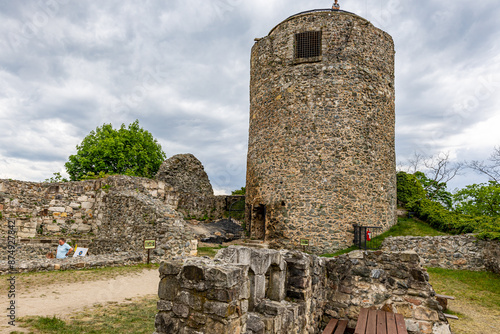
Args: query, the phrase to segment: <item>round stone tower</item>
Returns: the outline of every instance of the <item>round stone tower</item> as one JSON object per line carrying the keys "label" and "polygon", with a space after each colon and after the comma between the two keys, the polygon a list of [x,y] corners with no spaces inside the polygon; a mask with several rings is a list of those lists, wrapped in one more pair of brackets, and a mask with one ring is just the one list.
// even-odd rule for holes
{"label": "round stone tower", "polygon": [[299,13],[278,24],[265,38],[257,39],[251,53],[250,116],[246,189],[246,222],[252,238],[268,241],[272,247],[301,248],[308,243],[307,250],[317,253],[334,251],[353,244],[353,223],[365,226],[381,226],[384,230],[395,223],[396,193],[395,151],[394,142],[395,129],[394,45],[391,36],[357,15],[343,11],[326,9]]}

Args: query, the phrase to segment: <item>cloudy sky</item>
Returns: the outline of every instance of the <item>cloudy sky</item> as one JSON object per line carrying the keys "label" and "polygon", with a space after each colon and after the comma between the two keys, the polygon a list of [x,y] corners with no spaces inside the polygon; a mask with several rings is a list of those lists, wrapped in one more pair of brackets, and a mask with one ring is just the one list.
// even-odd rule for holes
{"label": "cloudy sky", "polygon": [[[333,1],[317,0],[150,0],[146,1],[0,0],[0,178],[39,181],[51,177],[53,172],[63,172],[68,156],[76,152],[76,146],[92,130],[104,123],[111,123],[116,127],[139,120],[140,125],[157,137],[168,157],[180,153],[192,153],[202,161],[214,187],[218,192],[229,191],[245,185],[249,98],[249,57],[254,38],[266,36],[271,28],[289,16],[305,10],[330,7]],[[500,8],[497,0],[468,1],[462,0],[429,1],[385,0],[340,0],[342,9],[358,14],[392,35],[396,46],[396,140],[398,161],[405,161],[415,152],[427,155],[447,151],[454,160],[486,159],[500,140]],[[451,183],[451,188],[487,180],[471,171]]]}

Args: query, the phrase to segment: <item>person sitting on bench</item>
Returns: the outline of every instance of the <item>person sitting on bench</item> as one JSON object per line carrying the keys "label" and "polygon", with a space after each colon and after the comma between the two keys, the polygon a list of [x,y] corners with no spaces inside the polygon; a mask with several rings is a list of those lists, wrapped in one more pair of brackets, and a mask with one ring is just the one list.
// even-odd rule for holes
{"label": "person sitting on bench", "polygon": [[56,258],[60,259],[67,258],[67,254],[68,254],[73,251],[73,248],[69,245],[67,244],[65,239],[64,238],[60,238],[58,242],[59,242],[59,245],[58,245]]}

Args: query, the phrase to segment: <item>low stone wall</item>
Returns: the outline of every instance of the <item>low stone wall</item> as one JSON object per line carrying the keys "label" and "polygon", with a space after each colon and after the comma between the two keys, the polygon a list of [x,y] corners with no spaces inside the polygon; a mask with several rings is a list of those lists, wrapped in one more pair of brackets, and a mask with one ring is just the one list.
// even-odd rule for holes
{"label": "low stone wall", "polygon": [[123,252],[119,253],[104,255],[93,255],[75,258],[71,257],[64,259],[37,259],[16,261],[13,271],[10,267],[7,261],[0,261],[0,275],[26,272],[49,271],[56,270],[85,269],[105,267],[122,266],[136,264],[145,262],[145,257],[143,253],[127,253]]}
{"label": "low stone wall", "polygon": [[[51,252],[51,253],[55,254],[57,249],[58,243],[58,238],[29,239],[22,239],[22,238],[18,241],[15,255],[16,259],[46,259],[47,254]],[[72,239],[68,238],[67,241],[74,245],[76,244],[80,247],[88,248],[92,240],[84,239]],[[8,260],[9,253],[3,251],[0,255],[0,261],[4,261]],[[0,243],[0,249],[8,249],[8,246],[6,240],[2,240]],[[87,254],[91,254],[90,252]]]}
{"label": "low stone wall", "polygon": [[421,259],[423,266],[465,270],[480,271],[488,270],[500,274],[500,242],[479,240],[473,235],[460,235],[458,236],[415,237],[392,237],[385,240],[382,246],[382,250],[391,251],[400,251],[413,250],[417,252]]}
{"label": "low stone wall", "polygon": [[322,258],[297,251],[256,249],[234,246],[219,251],[215,259],[199,258],[161,263],[160,274],[158,312],[155,322],[156,334],[173,333],[224,333],[269,334],[320,333],[331,317],[347,319],[350,327],[354,328],[361,306],[400,313],[404,315],[409,333],[421,333],[450,334],[449,326],[429,284],[427,271],[421,268],[417,253],[354,252],[331,259]]}

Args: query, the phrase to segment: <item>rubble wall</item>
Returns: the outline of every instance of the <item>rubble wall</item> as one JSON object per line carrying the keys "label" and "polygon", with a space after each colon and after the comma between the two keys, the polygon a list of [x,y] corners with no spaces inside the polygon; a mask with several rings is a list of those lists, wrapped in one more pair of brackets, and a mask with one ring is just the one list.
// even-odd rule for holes
{"label": "rubble wall", "polygon": [[379,309],[404,314],[409,333],[451,333],[439,303],[434,298],[435,293],[428,282],[428,274],[420,265],[418,256],[415,252],[399,253],[357,251],[331,259],[322,258],[297,251],[257,249],[233,246],[219,251],[215,259],[201,258],[164,262],[160,268],[160,277],[158,311],[155,322],[156,334],[177,333],[207,333],[276,334],[321,333],[331,317],[349,320],[349,327],[354,328],[361,307]]}
{"label": "rubble wall", "polygon": [[173,256],[192,253],[193,246],[193,234],[185,229],[183,216],[176,211],[178,199],[163,182],[139,177],[111,176],[104,179],[58,183],[40,183],[9,180],[0,180],[0,232],[4,244],[8,229],[8,222],[13,220],[18,240],[18,260],[22,260],[24,255],[42,258],[44,246],[30,245],[29,239],[66,237],[68,239],[90,239],[89,250],[93,255],[114,252],[142,251],[144,238],[156,238],[158,246],[156,253],[160,256]]}
{"label": "rubble wall", "polygon": [[500,274],[500,242],[496,241],[491,241],[479,240],[473,235],[459,235],[457,236],[416,237],[393,237],[385,239],[382,249],[388,251],[398,251],[415,250],[419,255],[423,266],[430,267],[437,267],[449,269],[480,271],[488,270]]}
{"label": "rubble wall", "polygon": [[[329,253],[351,246],[353,238],[352,227],[355,223],[387,229],[395,223],[396,193],[394,136],[395,120],[394,64],[394,45],[391,36],[357,15],[341,11],[319,10],[297,14],[280,23],[265,37],[257,39],[251,54],[250,113],[246,184],[247,198],[246,222],[253,238],[266,240],[273,248],[300,249],[301,239],[308,239],[310,250],[316,254]],[[299,34],[315,32],[318,40],[310,40],[310,44],[319,44],[318,57],[297,58]]]}

